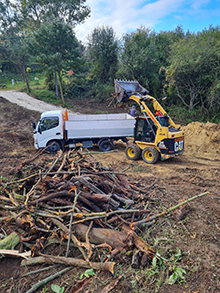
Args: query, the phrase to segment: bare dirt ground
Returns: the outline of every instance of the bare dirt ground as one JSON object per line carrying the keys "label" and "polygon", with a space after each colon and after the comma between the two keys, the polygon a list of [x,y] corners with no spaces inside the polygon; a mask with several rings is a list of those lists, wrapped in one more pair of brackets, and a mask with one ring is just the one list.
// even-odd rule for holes
{"label": "bare dirt ground", "polygon": [[[176,205],[179,201],[207,191],[207,195],[190,203],[190,208],[183,220],[177,219],[172,215],[158,219],[154,226],[141,232],[141,236],[151,245],[166,259],[175,255],[177,249],[181,249],[182,257],[177,266],[186,270],[185,278],[173,285],[167,285],[170,269],[169,263],[165,263],[167,268],[163,271],[158,268],[132,269],[130,265],[131,259],[126,255],[118,257],[114,276],[109,273],[99,273],[85,286],[83,290],[74,292],[101,292],[107,283],[120,277],[120,281],[110,292],[157,292],[166,293],[170,292],[193,293],[220,292],[220,125],[195,123],[184,126],[185,136],[185,153],[178,157],[152,165],[148,165],[141,160],[135,161],[128,161],[125,154],[125,144],[121,142],[115,144],[117,151],[108,153],[94,154],[94,157],[104,165],[108,166],[114,164],[120,172],[126,170],[127,181],[138,181],[140,185],[146,187],[146,194],[140,196],[140,202],[155,212],[160,212],[172,206]],[[0,175],[12,180],[13,176],[10,172],[12,168],[16,167],[25,159],[33,157],[36,152],[33,146],[32,128],[31,123],[39,118],[39,113],[25,109],[0,98]],[[51,274],[51,272],[25,277],[21,276],[32,269],[20,267],[20,259],[6,258],[0,258],[0,292],[27,292],[33,284]],[[44,288],[39,289],[34,292],[52,292],[50,285],[55,283],[65,287],[65,292],[73,292],[69,290],[78,279],[82,269],[74,268],[60,278],[47,284]],[[2,221],[0,225],[0,234],[15,227],[6,227]],[[55,246],[53,253],[60,254],[60,246]],[[100,107],[101,112],[107,110],[104,106]],[[0,206],[0,217],[4,207]],[[95,146],[92,151],[99,151]]]}

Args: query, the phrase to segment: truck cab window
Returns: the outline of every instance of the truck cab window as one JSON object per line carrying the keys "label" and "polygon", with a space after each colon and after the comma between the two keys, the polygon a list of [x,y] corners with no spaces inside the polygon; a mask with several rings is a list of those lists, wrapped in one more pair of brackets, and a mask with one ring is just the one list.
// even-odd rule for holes
{"label": "truck cab window", "polygon": [[51,129],[58,126],[59,125],[59,121],[58,117],[52,117],[48,118],[43,118],[40,123],[39,126],[39,132],[43,132],[43,131]]}

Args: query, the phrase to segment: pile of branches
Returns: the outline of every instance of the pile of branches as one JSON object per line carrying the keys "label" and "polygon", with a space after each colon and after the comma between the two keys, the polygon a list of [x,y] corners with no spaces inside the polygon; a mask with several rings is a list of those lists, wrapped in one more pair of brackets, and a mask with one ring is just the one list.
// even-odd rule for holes
{"label": "pile of branches", "polygon": [[[0,242],[0,249],[4,249],[4,255],[7,249],[13,249],[18,242],[22,244],[24,253],[18,252],[19,256],[23,257],[22,265],[30,265],[42,263],[55,263],[78,266],[113,272],[114,262],[110,261],[117,253],[126,250],[133,250],[134,248],[152,260],[155,253],[153,248],[137,236],[135,231],[150,212],[137,203],[141,192],[146,193],[145,189],[137,186],[136,182],[128,183],[123,172],[118,172],[113,166],[111,169],[105,168],[95,160],[91,153],[84,151],[74,150],[65,153],[61,151],[50,161],[51,155],[46,155],[41,151],[33,158],[24,162],[10,173],[17,174],[17,179],[10,182],[2,179],[0,193],[0,211],[1,215],[0,220],[1,227],[6,227],[14,224],[14,232]],[[47,255],[44,252],[46,247],[54,243],[66,243],[66,256]],[[93,250],[107,248],[109,253],[107,258],[99,262],[92,262]],[[71,244],[78,248],[80,259],[69,256]],[[149,221],[149,225],[154,222]],[[7,253],[12,254],[12,250]]]}
{"label": "pile of branches", "polygon": [[[16,178],[10,182],[1,175],[0,200],[0,225],[1,231],[7,231],[4,239],[0,241],[0,254],[18,256],[23,258],[21,266],[40,264],[61,264],[68,267],[58,273],[60,275],[73,266],[79,266],[84,268],[114,272],[114,256],[123,251],[132,252],[132,266],[135,268],[147,266],[155,256],[154,248],[147,243],[136,234],[144,226],[153,225],[156,219],[176,209],[181,217],[182,212],[187,209],[187,202],[204,195],[208,192],[193,197],[161,213],[153,214],[141,204],[140,200],[153,193],[158,186],[154,183],[146,187],[136,181],[127,182],[125,172],[118,172],[115,167],[105,168],[87,151],[74,150],[65,153],[61,151],[51,160],[51,155],[45,154],[45,150],[41,150],[32,158],[21,163],[18,167],[11,170],[11,174],[16,174]],[[46,248],[54,244],[65,244],[65,252],[58,255],[45,254]],[[37,287],[33,287],[28,293],[33,292]],[[19,250],[14,249],[19,246]]]}

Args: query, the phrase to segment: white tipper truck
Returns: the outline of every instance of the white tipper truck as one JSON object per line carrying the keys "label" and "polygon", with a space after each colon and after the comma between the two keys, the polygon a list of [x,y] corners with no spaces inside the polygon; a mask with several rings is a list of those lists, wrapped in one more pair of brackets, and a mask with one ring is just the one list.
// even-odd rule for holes
{"label": "white tipper truck", "polygon": [[68,115],[66,110],[59,110],[55,111],[49,111],[43,112],[37,124],[33,122],[34,134],[34,144],[36,149],[48,147],[47,150],[51,153],[55,153],[61,149],[64,150],[65,147],[74,148],[77,143],[82,143],[83,147],[90,148],[88,147],[93,147],[94,144],[99,146],[100,151],[104,152],[109,151],[114,148],[113,141],[121,139],[122,141],[126,142],[128,137],[132,137],[134,133],[135,123],[135,118],[126,113],[112,114],[77,115]]}

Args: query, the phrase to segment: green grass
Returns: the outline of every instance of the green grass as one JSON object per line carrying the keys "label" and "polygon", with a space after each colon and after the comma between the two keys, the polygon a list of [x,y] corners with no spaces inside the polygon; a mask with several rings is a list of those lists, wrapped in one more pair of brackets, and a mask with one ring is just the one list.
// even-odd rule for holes
{"label": "green grass", "polygon": [[[0,75],[0,84],[2,85],[6,85],[6,90],[25,90],[26,88],[26,87],[25,83],[20,75],[12,72],[1,72]],[[35,73],[30,73],[27,77],[29,82],[30,88],[44,88],[45,86],[44,80],[45,80],[44,76],[43,74]],[[14,81],[14,85],[12,85],[12,78]],[[36,80],[34,79],[35,77],[39,79],[40,80]]]}
{"label": "green grass", "polygon": [[43,101],[57,105],[61,105],[62,103],[61,99],[56,97],[56,95],[52,92],[46,89],[42,89],[38,88],[39,89],[32,89],[31,87],[31,94],[32,94],[37,97],[41,100],[43,100]]}

